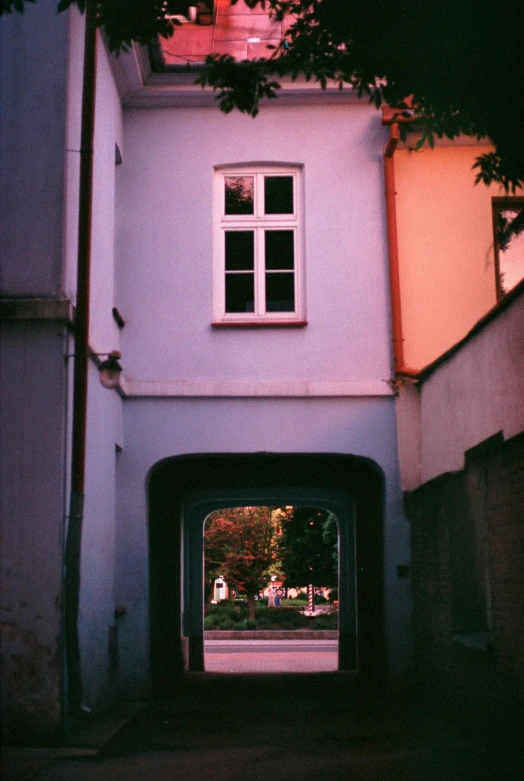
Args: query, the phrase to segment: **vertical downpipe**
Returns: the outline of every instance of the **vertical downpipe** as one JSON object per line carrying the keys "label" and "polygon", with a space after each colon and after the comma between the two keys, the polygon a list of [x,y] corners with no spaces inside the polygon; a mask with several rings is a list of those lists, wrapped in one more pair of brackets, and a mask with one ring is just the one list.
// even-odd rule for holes
{"label": "vertical downpipe", "polygon": [[387,234],[391,299],[392,335],[394,363],[394,371],[396,375],[404,365],[402,326],[400,300],[400,291],[396,207],[395,198],[396,200],[394,165],[394,154],[399,138],[399,127],[397,123],[393,123],[390,127],[390,137],[384,155],[384,169],[385,191]]}
{"label": "vertical downpipe", "polygon": [[71,494],[66,539],[64,581],[64,620],[67,702],[69,715],[76,715],[81,711],[82,699],[82,686],[78,626],[82,529],[85,479],[87,392],[88,366],[89,306],[92,211],[94,122],[95,112],[97,37],[96,20],[96,3],[92,0],[87,0],[86,6],[81,131],[79,198],[79,218],[76,309],[74,339],[73,409],[72,417]]}
{"label": "vertical downpipe", "polygon": [[417,378],[418,370],[405,366],[400,285],[399,256],[396,205],[396,193],[394,159],[394,153],[400,138],[400,134],[398,122],[393,122],[390,126],[390,136],[384,154],[384,171],[387,241],[388,249],[391,302],[392,336],[394,364],[394,373],[396,377],[402,375]]}

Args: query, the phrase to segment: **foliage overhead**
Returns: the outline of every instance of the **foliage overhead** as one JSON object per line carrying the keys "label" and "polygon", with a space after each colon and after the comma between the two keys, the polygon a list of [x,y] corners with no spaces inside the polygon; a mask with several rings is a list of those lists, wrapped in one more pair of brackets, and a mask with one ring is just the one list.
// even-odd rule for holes
{"label": "foliage overhead", "polygon": [[[490,138],[496,147],[495,154],[479,163],[478,177],[484,182],[498,181],[508,190],[524,183],[524,147],[522,143],[524,79],[524,48],[522,44],[522,11],[519,4],[506,4],[493,0],[484,0],[482,6],[472,0],[441,0],[437,3],[414,0],[286,0],[244,0],[249,7],[261,5],[277,18],[291,21],[285,39],[269,59],[239,62],[225,55],[208,57],[208,67],[200,82],[218,88],[221,106],[226,112],[236,107],[255,116],[261,98],[276,95],[277,82],[268,80],[272,75],[315,78],[325,87],[329,81],[354,87],[360,95],[366,92],[375,103],[399,107],[408,95],[413,97],[425,138],[431,142],[435,136],[454,138],[460,133]],[[174,30],[173,15],[179,13],[185,4],[179,0],[96,0],[97,26],[103,27],[111,50],[127,49],[133,41],[148,43],[158,35],[169,38]],[[1,0],[0,12],[23,11],[25,0]],[[83,11],[88,0],[60,0],[59,11],[74,3]]]}
{"label": "foliage overhead", "polygon": [[[332,0],[244,0],[249,7],[262,6],[272,15],[289,23],[284,39],[269,58],[238,62],[226,55],[210,56],[198,83],[215,88],[222,111],[228,112],[236,108],[255,117],[262,98],[275,97],[281,77],[315,79],[324,87],[331,83],[354,88],[359,95],[366,95],[378,106],[384,103],[400,109],[409,95],[422,136],[421,143],[433,144],[435,138],[454,138],[460,134],[490,139],[496,150],[477,159],[476,181],[499,183],[509,193],[524,184],[524,145],[521,138],[524,125],[524,47],[522,43],[522,4],[485,0],[481,5],[475,0]],[[184,0],[60,0],[59,11],[75,4],[83,11],[87,1],[96,4],[97,26],[103,27],[109,47],[115,51],[128,48],[134,40],[145,45],[158,35],[168,38],[174,33],[173,15],[181,12],[187,4]],[[0,0],[0,12],[23,11],[25,0]]]}
{"label": "foliage overhead", "polygon": [[305,507],[294,507],[287,518],[282,521],[281,552],[282,564],[286,585],[298,587],[308,585],[338,587],[338,526],[335,516],[325,510]]}
{"label": "foliage overhead", "polygon": [[[508,191],[524,184],[524,147],[521,136],[524,125],[524,48],[522,44],[522,12],[520,6],[485,0],[481,7],[473,0],[441,0],[437,3],[420,0],[297,0],[244,0],[250,6],[263,5],[277,18],[291,20],[285,39],[268,60],[258,60],[254,63],[236,63],[228,56],[211,56],[200,81],[220,90],[218,97],[226,111],[234,106],[255,115],[258,109],[260,84],[266,84],[269,76],[315,79],[324,87],[332,81],[340,86],[350,85],[361,95],[366,94],[378,106],[384,102],[394,107],[404,107],[407,95],[413,101],[423,141],[433,144],[435,137],[455,138],[459,134],[491,139],[497,150],[492,154],[478,159],[477,181],[498,182]],[[242,101],[236,98],[242,83]]]}

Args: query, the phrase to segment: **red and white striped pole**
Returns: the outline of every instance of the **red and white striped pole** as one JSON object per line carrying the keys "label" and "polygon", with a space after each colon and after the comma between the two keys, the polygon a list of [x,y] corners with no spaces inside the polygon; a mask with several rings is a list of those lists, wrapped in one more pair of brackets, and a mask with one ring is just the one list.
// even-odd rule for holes
{"label": "red and white striped pole", "polygon": [[309,584],[308,587],[308,611],[311,615],[314,611],[314,588],[313,584]]}

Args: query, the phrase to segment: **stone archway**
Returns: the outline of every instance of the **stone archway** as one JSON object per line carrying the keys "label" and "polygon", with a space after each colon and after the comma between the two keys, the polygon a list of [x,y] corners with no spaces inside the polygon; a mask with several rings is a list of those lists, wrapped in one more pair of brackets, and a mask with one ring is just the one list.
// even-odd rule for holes
{"label": "stone archway", "polygon": [[314,505],[332,510],[338,518],[341,538],[339,669],[356,669],[359,677],[367,683],[382,681],[385,671],[383,561],[383,525],[384,479],[380,468],[371,460],[356,456],[331,454],[219,454],[179,456],[163,460],[153,467],[149,479],[150,598],[151,665],[153,687],[156,692],[170,693],[187,665],[192,669],[203,669],[202,570],[203,522],[210,511],[232,504],[258,504],[281,503]]}

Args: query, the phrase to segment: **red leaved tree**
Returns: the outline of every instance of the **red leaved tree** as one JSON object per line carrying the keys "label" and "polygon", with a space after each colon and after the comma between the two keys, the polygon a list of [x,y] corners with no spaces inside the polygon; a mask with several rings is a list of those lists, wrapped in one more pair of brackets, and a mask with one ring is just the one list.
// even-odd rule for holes
{"label": "red leaved tree", "polygon": [[271,509],[267,507],[238,507],[215,512],[208,518],[205,531],[205,570],[207,579],[213,579],[220,574],[231,587],[247,595],[249,610],[249,617],[255,619],[255,596],[270,580],[270,568],[276,559],[276,544],[274,540],[274,526]]}

